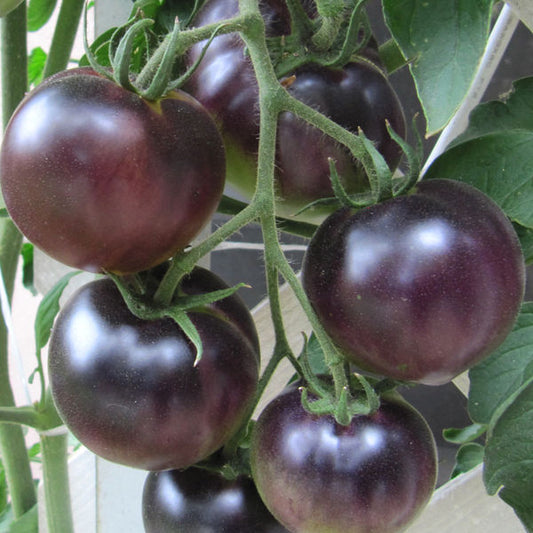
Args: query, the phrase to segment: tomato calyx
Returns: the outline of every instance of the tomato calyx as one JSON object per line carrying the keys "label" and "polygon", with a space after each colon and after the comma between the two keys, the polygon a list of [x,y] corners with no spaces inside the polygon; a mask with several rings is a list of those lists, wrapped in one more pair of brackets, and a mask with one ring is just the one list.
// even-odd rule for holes
{"label": "tomato calyx", "polygon": [[207,49],[217,34],[224,29],[234,31],[239,23],[233,20],[233,24],[224,22],[207,29],[209,37],[198,60],[185,71],[175,77],[177,62],[189,47],[195,42],[201,40],[200,36],[196,38],[193,31],[189,31],[187,37],[183,39],[183,31],[198,8],[197,6],[187,21],[183,23],[176,17],[172,30],[167,34],[154,51],[147,59],[141,71],[137,73],[132,66],[132,58],[135,51],[139,46],[139,41],[143,39],[148,42],[147,32],[155,24],[155,20],[146,17],[139,6],[134,15],[122,26],[117,28],[109,41],[109,59],[110,67],[102,65],[90,47],[87,40],[87,11],[85,17],[84,46],[87,59],[91,67],[99,74],[113,81],[125,89],[132,91],[148,101],[156,101],[166,96],[173,91],[182,88],[196,70]]}
{"label": "tomato calyx", "polygon": [[367,207],[394,197],[409,193],[420,179],[422,165],[423,151],[422,139],[416,126],[416,116],[413,120],[413,128],[416,138],[416,143],[413,147],[393,129],[388,120],[386,122],[387,131],[394,142],[398,144],[406,159],[406,172],[401,176],[394,176],[383,157],[376,149],[371,141],[360,130],[358,134],[364,143],[373,164],[368,166],[376,171],[373,174],[369,173],[370,191],[352,194],[348,194],[337,171],[336,162],[332,157],[328,158],[331,184],[335,196],[318,199],[306,205],[295,213],[295,217],[320,206],[335,209],[346,207],[356,210]]}
{"label": "tomato calyx", "polygon": [[203,349],[202,341],[196,327],[187,314],[191,311],[206,313],[221,316],[209,305],[234,295],[240,288],[248,286],[243,283],[234,286],[205,293],[189,295],[180,290],[178,286],[169,303],[160,303],[155,299],[153,290],[154,276],[157,278],[162,265],[140,275],[126,277],[108,273],[109,277],[114,281],[131,313],[142,320],[155,320],[163,318],[171,318],[182,329],[186,336],[193,344],[196,350],[196,356],[194,366],[198,365],[202,357]]}
{"label": "tomato calyx", "polygon": [[330,67],[342,67],[369,44],[372,36],[364,6],[367,0],[352,0],[346,4],[345,2],[318,1],[316,14],[309,9],[305,10],[299,2],[288,2],[287,4],[291,19],[291,32],[287,35],[268,38],[268,45],[278,79],[282,78],[302,66],[309,63]]}

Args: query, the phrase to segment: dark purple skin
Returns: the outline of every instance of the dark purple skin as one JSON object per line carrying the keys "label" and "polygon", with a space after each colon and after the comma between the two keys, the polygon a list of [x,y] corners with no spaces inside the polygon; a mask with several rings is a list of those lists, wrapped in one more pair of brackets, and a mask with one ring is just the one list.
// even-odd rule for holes
{"label": "dark purple skin", "polygon": [[319,228],[311,241],[304,261],[302,279],[305,290],[325,329],[351,362],[363,369],[392,378],[434,385],[443,384],[481,360],[501,344],[513,326],[524,294],[525,276],[524,261],[515,231],[503,212],[489,197],[471,186],[457,181],[438,179],[419,182],[411,195],[402,196],[356,212],[345,207],[331,215]]}
{"label": "dark purple skin", "polygon": [[255,394],[258,376],[258,356],[252,344],[239,326],[209,310],[188,313],[202,340],[204,352],[200,362],[194,367],[196,351],[179,326],[172,319],[140,320],[129,311],[114,283],[108,279],[101,279],[86,285],[73,295],[58,316],[51,337],[49,351],[49,371],[52,394],[60,416],[79,441],[96,454],[110,461],[147,470],[162,470],[184,468],[204,459],[223,445],[242,424]]}
{"label": "dark purple skin", "polygon": [[435,487],[437,466],[435,442],[427,424],[420,414],[405,402],[395,397],[383,398],[379,409],[374,414],[355,416],[349,426],[340,426],[331,415],[312,415],[301,406],[301,394],[296,386],[288,389],[269,404],[261,414],[254,429],[251,451],[252,472],[259,493],[272,514],[293,533],[390,533],[402,530],[413,521],[429,500]]}
{"label": "dark purple skin", "polygon": [[[187,88],[213,115],[221,128],[227,152],[227,179],[243,194],[250,197],[255,187],[259,129],[258,90],[252,65],[249,59],[243,52],[243,43],[236,34],[216,36]],[[373,142],[393,169],[400,162],[401,150],[386,132],[386,118],[401,137],[405,136],[405,125],[402,107],[393,89],[382,73],[368,62],[348,63],[342,70],[309,65],[299,68],[293,73],[296,77],[287,90],[298,99],[323,113],[343,127],[354,132],[361,128]],[[348,192],[356,192],[368,187],[368,181],[361,166],[344,147],[337,145],[333,140],[289,113],[280,115],[277,144],[276,171],[277,192],[280,200],[277,204],[278,215],[291,216],[311,202],[319,198],[334,196],[331,185],[328,156],[336,160],[338,172]],[[237,12],[237,0],[215,0],[206,4],[194,24],[200,26],[233,17]],[[268,35],[280,35],[289,31],[288,14],[271,2],[262,2]],[[312,221],[323,218],[325,209],[314,208],[306,211],[299,217]],[[190,57],[191,64],[198,58],[205,43],[200,43],[191,48]]]}
{"label": "dark purple skin", "polygon": [[[245,303],[237,292],[230,296],[209,305],[210,310],[215,313],[218,317],[231,323],[238,328],[251,344],[259,360],[260,350],[259,338],[254,321]],[[180,282],[180,290],[186,295],[198,295],[216,291],[223,290],[228,288],[227,284],[218,276],[209,270],[196,266],[189,275],[184,276]]]}
{"label": "dark purple skin", "polygon": [[[296,78],[288,90],[295,98],[320,111],[341,126],[355,133],[361,128],[367,137],[373,140],[377,149],[392,168],[396,167],[402,155],[398,145],[391,140],[386,128],[386,119],[400,136],[405,137],[405,124],[401,105],[394,91],[382,73],[368,63],[356,63],[352,62],[339,69],[327,68],[309,65],[295,71]],[[334,196],[331,184],[328,157],[336,160],[336,169],[347,191],[354,192],[367,182],[364,172],[345,147],[339,146],[317,129],[310,127],[302,120],[289,113],[283,113],[279,120],[278,145],[277,149],[278,189],[280,196],[288,202],[303,205],[319,198]]]}
{"label": "dark purple skin", "polygon": [[196,468],[190,468],[184,471],[175,470],[163,472],[149,473],[144,485],[143,496],[143,519],[145,533],[289,533],[268,511],[259,496],[253,482],[249,477],[242,476],[232,481],[225,479],[221,475]]}
{"label": "dark purple skin", "polygon": [[132,273],[147,269],[163,261],[188,245],[210,219],[220,200],[225,180],[225,153],[221,137],[212,118],[193,97],[182,91],[176,91],[157,102],[149,102],[88,69],[67,71],[47,80],[27,95],[12,117],[3,140],[0,167],[2,190],[10,216],[25,236],[50,256],[73,267],[95,272]]}

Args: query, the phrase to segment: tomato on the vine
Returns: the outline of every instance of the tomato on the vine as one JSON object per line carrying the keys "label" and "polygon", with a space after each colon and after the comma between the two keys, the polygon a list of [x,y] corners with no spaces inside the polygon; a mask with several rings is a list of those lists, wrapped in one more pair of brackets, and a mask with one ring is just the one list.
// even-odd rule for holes
{"label": "tomato on the vine", "polygon": [[144,485],[143,496],[143,520],[146,533],[205,533],[209,532],[226,533],[289,533],[270,513],[259,496],[252,480],[246,476],[241,476],[231,481],[219,474],[193,467],[183,471],[175,470],[148,474]]}
{"label": "tomato on the vine", "polygon": [[25,97],[10,120],[3,139],[0,167],[2,189],[7,209],[14,222],[28,239],[52,257],[70,266],[96,272],[132,273],[147,269],[165,260],[187,246],[209,220],[220,200],[225,180],[225,155],[222,140],[213,120],[199,102],[183,91],[174,91],[157,101],[147,101],[88,68],[80,68],[63,72],[46,80]]}
{"label": "tomato on the vine", "polygon": [[496,203],[478,189],[458,181],[436,179],[419,182],[413,192],[355,212],[349,208],[340,209],[322,223],[310,243],[304,261],[302,277],[304,288],[325,329],[351,362],[364,369],[396,379],[441,385],[469,368],[499,346],[512,328],[523,298],[525,281],[525,266],[518,238],[510,222]]}
{"label": "tomato on the vine", "polygon": [[254,429],[251,450],[252,473],[259,493],[272,514],[293,533],[316,533],[326,531],[330,533],[392,533],[402,530],[413,521],[428,501],[435,487],[437,466],[434,438],[426,422],[415,409],[395,395],[382,399],[379,409],[371,415],[355,415],[348,426],[339,425],[332,415],[313,415],[302,407],[300,390],[294,384],[272,401],[260,415]]}
{"label": "tomato on the vine", "polygon": [[[114,282],[109,279],[100,279],[86,285],[73,295],[58,315],[51,337],[49,351],[49,371],[52,394],[60,416],[79,441],[99,456],[114,462],[148,470],[159,470],[183,468],[202,460],[220,448],[240,427],[254,398],[258,376],[258,360],[255,331],[250,333],[251,323],[243,304],[235,300],[229,305],[215,303],[188,313],[202,340],[203,356],[195,366],[196,351],[192,343],[172,318],[141,320],[131,313]],[[182,292],[195,294],[202,285],[207,291],[227,287],[217,277],[197,267],[181,284]]]}
{"label": "tomato on the vine", "polygon": [[[227,156],[227,181],[249,198],[255,189],[259,129],[258,88],[251,62],[244,52],[242,41],[235,35],[221,35],[213,40],[193,76],[187,89],[215,116],[223,134]],[[361,129],[374,143],[391,168],[398,166],[402,151],[386,131],[386,120],[400,136],[405,136],[405,126],[402,106],[390,83],[381,71],[368,60],[358,62],[352,61],[341,68],[326,67],[311,63],[298,68],[288,75],[287,89],[294,97],[321,112],[341,126],[353,132]],[[349,193],[361,191],[368,187],[367,177],[361,165],[347,149],[291,113],[285,112],[279,117],[277,143],[275,184],[278,198],[277,213],[283,216],[290,216],[317,199],[334,196],[331,184],[328,158],[334,158],[342,182]],[[289,14],[273,1],[263,1],[261,6],[268,36],[288,34],[290,26]],[[196,25],[201,26],[235,15],[238,9],[237,0],[213,0],[208,2],[195,21]],[[299,217],[308,220],[322,219],[327,209],[315,207],[304,211]],[[190,50],[190,62],[199,58],[205,43],[199,43]]]}

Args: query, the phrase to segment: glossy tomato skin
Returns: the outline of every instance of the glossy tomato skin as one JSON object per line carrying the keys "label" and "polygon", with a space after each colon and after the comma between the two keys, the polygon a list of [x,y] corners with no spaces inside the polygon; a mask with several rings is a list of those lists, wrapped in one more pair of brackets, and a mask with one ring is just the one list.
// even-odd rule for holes
{"label": "glossy tomato skin", "polygon": [[[383,74],[370,64],[350,62],[340,70],[309,65],[295,71],[295,80],[287,89],[295,98],[320,111],[342,127],[354,132],[360,127],[368,138],[373,140],[377,148],[391,167],[396,168],[401,156],[399,146],[391,140],[386,128],[386,119],[400,136],[405,136],[405,126],[401,105],[395,93]],[[302,120],[287,112],[280,115],[277,154],[278,177],[277,182],[279,195],[291,204],[306,204],[319,198],[334,196],[331,185],[328,157],[335,159],[338,173],[348,192],[357,192],[365,182],[366,178],[360,165],[356,164],[346,148],[337,145],[315,128],[310,127]]]}
{"label": "glossy tomato skin", "polygon": [[[188,90],[215,116],[223,134],[227,156],[227,179],[242,194],[251,197],[255,188],[259,127],[258,88],[251,62],[243,52],[243,44],[237,35],[223,35],[215,38],[191,80]],[[401,149],[390,139],[385,126],[386,118],[399,136],[405,136],[405,123],[401,103],[388,81],[379,70],[367,61],[350,63],[341,69],[326,68],[308,64],[294,71],[295,78],[287,88],[295,97],[325,114],[340,125],[356,133],[360,127],[372,139],[390,166],[396,168],[401,156]],[[276,159],[277,210],[280,215],[291,216],[309,203],[319,198],[333,196],[328,161],[328,156],[336,159],[338,172],[349,192],[358,191],[367,186],[367,179],[359,163],[354,160],[348,151],[289,113],[280,115]],[[261,2],[268,36],[289,33],[289,15],[275,2]],[[208,3],[195,22],[199,27],[237,14],[237,0],[215,0]],[[307,211],[298,217],[310,221],[322,220],[325,210],[316,208]],[[197,59],[205,43],[200,43],[191,49],[190,63]],[[315,7],[306,3],[305,7],[310,14]],[[369,48],[368,54],[374,57],[373,50]]]}
{"label": "glossy tomato skin", "polygon": [[260,495],[272,514],[293,533],[391,533],[403,530],[421,511],[433,492],[436,480],[436,450],[432,433],[421,415],[409,405],[395,397],[382,400],[380,408],[374,414],[355,416],[349,426],[341,426],[329,415],[312,415],[301,406],[301,392],[294,385],[272,401],[261,414],[254,429],[251,451],[251,461],[253,476]]}
{"label": "glossy tomato skin", "polygon": [[445,383],[486,356],[502,342],[512,327],[524,294],[525,267],[519,243],[511,224],[497,205],[479,190],[461,182],[435,179],[420,182],[412,193],[356,212],[344,208],[330,216],[317,231],[310,243],[304,262],[302,279],[305,290],[327,332],[343,351],[348,359],[363,369],[397,379],[421,382],[432,385]]}
{"label": "glossy tomato skin", "polygon": [[201,361],[194,367],[196,351],[179,326],[172,319],[140,320],[130,312],[113,282],[107,278],[88,283],[74,294],[59,314],[51,336],[49,351],[49,371],[52,394],[60,415],[73,434],[88,448],[101,457],[117,463],[148,470],[160,470],[184,468],[207,457],[224,444],[240,426],[254,396],[258,377],[258,355],[252,343],[238,326],[215,310],[195,311],[188,314],[201,336],[204,350]]}
{"label": "glossy tomato skin", "polygon": [[7,128],[2,145],[0,171],[3,195],[9,212],[15,223],[27,238],[52,257],[70,266],[94,272],[106,271],[130,273],[147,269],[163,261],[188,245],[208,221],[218,205],[225,181],[225,154],[220,134],[208,113],[193,97],[182,91],[177,91],[156,102],[149,102],[89,69],[82,68],[67,71],[46,80],[26,97],[15,112]]}
{"label": "glossy tomato skin", "polygon": [[143,491],[143,520],[146,533],[288,533],[286,529],[273,517],[263,504],[251,479],[243,476],[231,481],[225,479],[221,475],[196,468],[191,468],[183,471],[175,470],[148,474]]}

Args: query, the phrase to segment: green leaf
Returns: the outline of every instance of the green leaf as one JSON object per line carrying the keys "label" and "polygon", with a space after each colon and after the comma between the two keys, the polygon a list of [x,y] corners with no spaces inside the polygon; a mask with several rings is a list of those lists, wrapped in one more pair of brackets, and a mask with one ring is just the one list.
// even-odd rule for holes
{"label": "green leaf", "polygon": [[41,82],[45,65],[47,59],[47,55],[41,47],[35,47],[31,52],[28,59],[28,81],[31,86],[36,86]]}
{"label": "green leaf", "polygon": [[36,503],[33,507],[20,517],[11,523],[9,529],[9,533],[38,533],[38,506]]}
{"label": "green leaf", "polygon": [[426,178],[445,177],[468,182],[486,193],[494,199],[511,219],[525,228],[533,228],[533,211],[530,207],[533,201],[533,76],[516,81],[511,92],[503,99],[480,104],[470,114],[468,127],[429,168]]}
{"label": "green leaf", "polygon": [[24,287],[28,290],[35,296],[37,292],[34,285],[34,248],[32,244],[27,242],[22,245],[21,251],[22,263],[22,282]]}
{"label": "green leaf", "polygon": [[27,21],[28,31],[32,32],[40,29],[47,23],[55,9],[56,8],[57,0],[30,0],[27,13]]}
{"label": "green leaf", "polygon": [[[98,63],[104,67],[110,67],[111,65],[109,55],[110,39],[118,28],[110,28],[97,37],[90,46],[89,48]],[[79,66],[90,66],[88,58],[86,54],[84,54],[79,61]]]}
{"label": "green leaf", "polygon": [[533,76],[515,81],[510,92],[500,100],[495,100],[478,105],[469,116],[469,123],[467,129],[453,141],[452,145],[457,145],[472,139],[492,133],[515,130],[533,131]]}
{"label": "green leaf", "polygon": [[436,133],[444,127],[458,108],[470,86],[485,48],[489,32],[493,0],[456,0],[452,2],[434,2],[426,0],[383,0],[383,7],[386,24],[406,59],[410,61],[410,68],[427,121],[427,131],[429,135]]}
{"label": "green leaf", "polygon": [[533,261],[533,229],[525,227],[515,223],[514,226],[516,232],[519,238],[523,253],[526,264],[530,265]]}
{"label": "green leaf", "polygon": [[528,228],[533,227],[533,171],[533,131],[513,130],[491,133],[466,141],[447,150],[431,165],[426,174],[425,179],[440,178],[454,179],[468,183],[483,191],[495,201],[512,220]]}
{"label": "green leaf", "polygon": [[460,447],[456,455],[456,463],[452,472],[451,479],[463,473],[465,473],[471,470],[483,462],[484,454],[484,446],[476,443],[466,443]]}
{"label": "green leaf", "polygon": [[487,491],[490,495],[498,493],[503,500],[514,508],[516,513],[528,531],[533,531],[533,383],[529,383],[521,391],[510,405],[503,411],[490,432],[485,451],[484,480]]}
{"label": "green leaf", "polygon": [[38,308],[35,323],[35,336],[36,348],[38,352],[47,344],[55,318],[59,311],[59,301],[64,290],[72,277],[80,273],[79,271],[73,271],[64,275],[43,298]]}
{"label": "green leaf", "polygon": [[462,444],[469,443],[474,440],[480,437],[485,433],[486,429],[486,425],[476,423],[471,425],[464,428],[448,428],[443,431],[443,436],[446,441],[457,444]]}
{"label": "green leaf", "polygon": [[473,420],[482,424],[489,424],[499,409],[507,403],[518,390],[527,383],[533,380],[533,302],[528,302],[523,305],[513,329],[501,346],[486,359],[471,369],[469,373],[470,381],[470,388],[468,402],[468,411]]}
{"label": "green leaf", "polygon": [[313,374],[318,375],[325,375],[329,374],[329,370],[325,360],[323,351],[317,338],[313,332],[309,338],[306,345],[306,353],[308,362]]}

